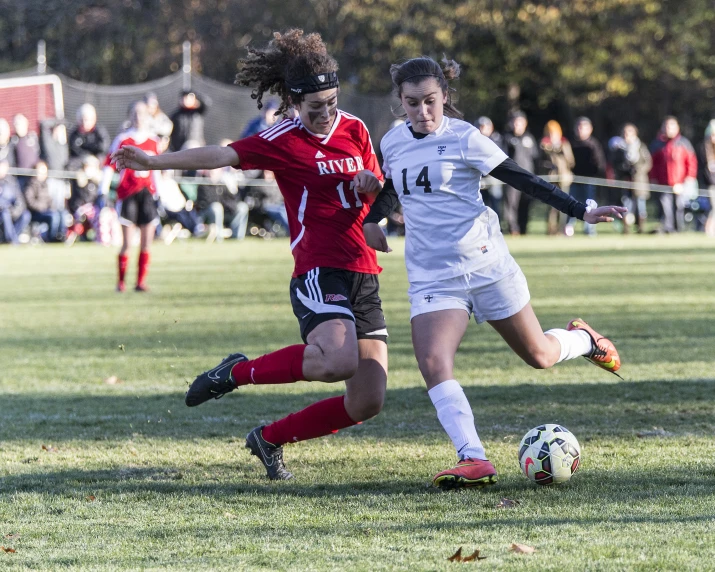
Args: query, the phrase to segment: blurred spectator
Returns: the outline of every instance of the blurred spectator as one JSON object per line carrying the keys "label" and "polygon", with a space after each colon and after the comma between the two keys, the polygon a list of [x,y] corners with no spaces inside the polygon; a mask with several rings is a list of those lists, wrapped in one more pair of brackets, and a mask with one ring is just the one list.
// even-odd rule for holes
{"label": "blurred spectator", "polygon": [[[22,169],[33,169],[40,158],[40,148],[38,136],[34,131],[30,131],[28,118],[22,114],[16,114],[13,119],[13,126],[15,130],[15,134],[11,140],[15,156],[15,167]],[[16,178],[22,190],[24,190],[30,179],[30,175],[20,175]]]}
{"label": "blurred spectator", "polygon": [[[575,163],[572,173],[577,177],[599,178],[605,176],[606,163],[604,151],[600,143],[592,136],[593,128],[591,120],[586,117],[580,117],[576,119],[575,138],[571,145]],[[595,200],[596,188],[593,184],[578,183],[574,182],[571,187],[571,195],[580,202],[584,203],[588,200]],[[565,232],[566,236],[573,236],[576,218],[569,218],[566,225]],[[584,223],[584,233],[591,236],[596,236],[595,225]]]}
{"label": "blurred spectator", "polygon": [[86,155],[82,160],[82,167],[77,173],[76,179],[72,180],[70,197],[68,201],[68,207],[73,219],[73,224],[69,231],[67,240],[71,243],[79,237],[88,240],[93,240],[96,234],[98,223],[99,208],[96,203],[99,195],[99,186],[101,175],[99,159],[92,155]]}
{"label": "blurred spectator", "polygon": [[170,140],[170,136],[173,130],[173,124],[171,120],[161,109],[159,105],[158,99],[155,93],[149,92],[144,97],[144,102],[146,103],[148,111],[150,117],[148,130],[156,137],[160,140],[160,151],[163,152],[168,148]]}
{"label": "blurred spectator", "polygon": [[97,124],[97,117],[95,108],[91,104],[85,103],[78,108],[76,116],[77,121],[77,125],[70,135],[69,141],[70,145],[70,164],[72,170],[80,168],[81,163],[81,159],[87,155],[93,155],[100,159],[104,158],[109,148],[110,142],[109,134],[104,126]]}
{"label": "blurred spectator", "polygon": [[647,147],[638,137],[638,131],[635,125],[628,123],[623,126],[621,136],[612,138],[609,142],[609,158],[615,180],[632,182],[637,185],[637,189],[624,191],[621,200],[623,204],[629,211],[624,218],[623,227],[624,233],[628,233],[632,224],[636,224],[638,234],[644,232],[647,217],[646,204],[650,195],[648,175],[652,166],[652,159]]}
{"label": "blurred spectator", "polygon": [[[573,178],[572,168],[574,168],[575,162],[570,142],[563,135],[562,128],[556,120],[547,121],[544,131],[544,136],[540,143],[540,147],[542,154],[540,171],[544,174],[558,177],[557,184],[565,193],[569,193]],[[559,231],[559,211],[552,207],[548,209],[547,222],[547,235],[556,235]]]}
{"label": "blurred spectator", "polygon": [[47,225],[47,229],[43,231],[41,237],[44,242],[59,242],[63,240],[65,235],[64,210],[53,210],[53,203],[48,184],[48,165],[43,161],[38,161],[34,167],[37,174],[29,180],[24,193],[27,206],[31,214],[31,222]]}
{"label": "blurred spectator", "polygon": [[3,241],[15,244],[19,243],[19,236],[30,222],[31,215],[26,206],[25,201],[19,186],[15,178],[8,174],[9,162],[7,159],[0,159],[0,224],[2,225]]}
{"label": "blurred spectator", "polygon": [[10,167],[15,167],[15,162],[14,149],[11,143],[11,132],[9,124],[7,120],[3,118],[0,118],[0,160],[7,160]]}
{"label": "blurred spectator", "polygon": [[170,119],[173,125],[173,130],[170,137],[169,151],[177,151],[183,148],[187,141],[195,141],[199,147],[206,144],[204,132],[204,120],[203,115],[206,110],[206,106],[195,92],[188,90],[181,91],[179,108],[171,115]]}
{"label": "blurred spectator", "polygon": [[[503,183],[491,176],[487,176],[481,178],[481,193],[485,205],[493,210],[501,220],[502,215],[501,210],[501,204],[503,196]],[[484,136],[492,140],[501,150],[506,151],[505,141],[501,134],[495,131],[492,120],[488,117],[482,115],[474,124]]]}
{"label": "blurred spectator", "polygon": [[[52,119],[40,121],[41,156],[46,163],[49,171],[65,171],[69,160],[69,150],[66,126],[61,120]],[[53,203],[53,209],[64,210],[66,201],[70,194],[70,183],[65,179],[49,177],[47,182]]]}
{"label": "blurred spectator", "polygon": [[668,233],[684,231],[685,221],[684,215],[687,199],[686,195],[687,187],[697,186],[697,159],[692,145],[689,140],[680,134],[680,127],[676,118],[672,116],[667,116],[664,121],[659,135],[651,145],[652,167],[649,178],[655,183],[673,187],[673,193],[660,193],[661,215],[661,227],[658,232]]}
{"label": "blurred spectator", "polygon": [[250,121],[242,133],[240,138],[242,139],[263,131],[274,125],[278,119],[276,112],[279,106],[278,100],[271,99],[261,108],[259,116]]}
{"label": "blurred spectator", "polygon": [[709,192],[710,210],[705,227],[705,231],[709,237],[715,237],[715,118],[709,122],[705,132],[705,137],[701,149],[701,155],[700,162],[701,166],[700,173],[700,177],[703,187],[707,188]]}
{"label": "blurred spectator", "polygon": [[[539,149],[533,136],[527,130],[528,123],[525,113],[518,111],[512,114],[505,138],[507,154],[521,167],[534,174],[535,161],[539,158]],[[512,187],[505,186],[504,218],[511,235],[526,234],[529,217],[531,198]]]}
{"label": "blurred spectator", "polygon": [[248,221],[249,206],[239,198],[237,188],[232,190],[227,183],[224,169],[220,168],[207,171],[203,174],[209,177],[211,183],[199,185],[195,207],[197,211],[209,228],[208,240],[222,241],[223,237],[223,227],[226,222],[231,229],[231,237],[241,240],[245,237]]}
{"label": "blurred spectator", "polygon": [[186,198],[173,176],[174,171],[165,171],[157,176],[157,188],[160,204],[164,211],[165,218],[175,221],[174,226],[164,225],[161,236],[166,244],[170,244],[175,239],[182,227],[186,229],[193,235],[197,236],[204,231],[204,227],[194,207],[194,203]]}

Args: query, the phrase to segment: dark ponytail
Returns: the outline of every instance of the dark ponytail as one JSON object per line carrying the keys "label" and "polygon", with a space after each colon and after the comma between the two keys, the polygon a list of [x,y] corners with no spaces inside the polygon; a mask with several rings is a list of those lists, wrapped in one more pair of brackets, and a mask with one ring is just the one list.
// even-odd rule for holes
{"label": "dark ponytail", "polygon": [[444,114],[450,117],[462,119],[464,115],[454,106],[452,95],[455,90],[449,86],[449,81],[456,79],[460,76],[460,66],[456,61],[443,58],[440,64],[428,56],[410,59],[400,64],[393,64],[390,69],[395,96],[402,98],[402,85],[406,83],[417,84],[429,77],[435,78],[443,92],[447,95],[447,101],[444,105]]}
{"label": "dark ponytail", "polygon": [[281,114],[285,113],[287,109],[303,100],[303,96],[291,94],[286,85],[286,81],[295,81],[304,77],[327,72],[335,72],[339,69],[336,60],[330,56],[320,35],[316,33],[305,35],[301,29],[291,29],[284,33],[275,32],[273,40],[264,48],[248,48],[248,56],[238,62],[243,66],[236,77],[235,84],[255,87],[251,97],[257,101],[258,108],[262,109],[262,96],[267,92],[279,95],[282,103],[276,113]]}

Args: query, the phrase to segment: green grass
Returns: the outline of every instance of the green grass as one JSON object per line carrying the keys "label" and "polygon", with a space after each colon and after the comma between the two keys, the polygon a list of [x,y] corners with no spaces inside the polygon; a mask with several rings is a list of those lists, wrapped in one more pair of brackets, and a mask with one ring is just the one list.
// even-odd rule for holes
{"label": "green grass", "polygon": [[[701,236],[621,237],[610,235],[591,240],[526,237],[509,243],[530,282],[532,301],[544,328],[563,326],[578,315],[615,339],[624,362],[622,382],[579,359],[543,372],[532,370],[518,360],[488,326],[471,326],[457,358],[457,375],[473,405],[480,433],[500,474],[499,485],[489,490],[441,493],[429,487],[431,475],[454,462],[454,450],[438,423],[411,353],[402,244],[393,239],[394,253],[383,257],[382,295],[391,336],[388,397],[381,416],[331,437],[287,446],[285,459],[298,478],[288,483],[268,483],[258,462],[242,448],[248,430],[341,391],[343,386],[312,383],[246,389],[191,410],[183,405],[183,391],[196,374],[236,349],[254,356],[300,340],[287,296],[291,261],[286,241],[206,244],[195,242],[155,247],[149,295],[113,293],[116,252],[93,245],[0,249],[0,545],[16,549],[15,554],[0,553],[0,569],[353,570],[447,570],[471,567],[502,570],[699,570],[715,568],[715,243]],[[516,458],[518,440],[529,428],[544,422],[560,422],[573,431],[583,446],[583,468],[568,485],[538,489],[520,474]],[[478,548],[487,560],[459,565],[446,560],[461,545],[467,555]],[[515,555],[508,550],[512,542],[535,546],[535,555]],[[521,501],[515,509],[496,509],[501,496]],[[103,381],[112,375],[123,381],[112,386]]]}

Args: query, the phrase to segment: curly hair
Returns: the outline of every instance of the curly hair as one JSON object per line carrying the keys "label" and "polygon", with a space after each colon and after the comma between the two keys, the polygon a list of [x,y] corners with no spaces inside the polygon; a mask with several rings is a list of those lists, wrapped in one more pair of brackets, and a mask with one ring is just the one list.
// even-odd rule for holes
{"label": "curly hair", "polygon": [[444,105],[444,114],[450,117],[462,119],[464,115],[454,106],[452,94],[456,91],[449,86],[449,81],[458,79],[460,74],[460,66],[455,60],[448,60],[445,55],[440,64],[430,57],[423,56],[405,61],[399,64],[393,64],[390,69],[395,95],[401,97],[403,83],[419,83],[429,76],[435,78],[443,92],[447,94],[447,101]]}
{"label": "curly hair", "polygon": [[302,29],[290,29],[284,33],[274,32],[274,37],[265,48],[260,49],[249,47],[247,57],[238,61],[243,67],[236,77],[235,84],[254,87],[251,97],[256,100],[259,109],[263,107],[262,98],[266,92],[279,95],[282,103],[276,113],[284,114],[290,107],[303,100],[303,96],[291,95],[286,86],[286,80],[295,81],[305,77],[325,72],[334,72],[338,70],[337,61],[329,55],[320,34],[316,33],[305,35]]}

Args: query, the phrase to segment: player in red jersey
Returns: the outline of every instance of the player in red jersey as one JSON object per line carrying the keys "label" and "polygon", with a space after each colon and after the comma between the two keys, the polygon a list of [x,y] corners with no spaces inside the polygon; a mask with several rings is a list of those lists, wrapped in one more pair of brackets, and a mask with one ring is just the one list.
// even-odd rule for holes
{"label": "player in red jersey", "polygon": [[[139,170],[122,167],[117,188],[117,200],[116,207],[122,227],[123,242],[118,258],[118,278],[117,291],[125,292],[125,276],[128,263],[128,252],[136,225],[140,230],[140,250],[136,291],[143,292],[147,290],[145,282],[150,260],[150,248],[158,216],[155,199],[157,188],[153,171]],[[131,109],[131,128],[117,136],[112,145],[105,161],[105,167],[100,188],[100,195],[106,196],[113,177],[114,165],[111,159],[113,153],[125,146],[130,146],[141,149],[148,157],[160,154],[159,143],[147,129],[150,117],[146,104],[138,101]]]}
{"label": "player in red jersey", "polygon": [[263,462],[270,479],[291,479],[283,460],[283,444],[324,436],[375,416],[382,409],[387,379],[387,332],[378,291],[376,254],[366,245],[361,225],[372,199],[381,188],[382,175],[365,125],[359,119],[337,109],[338,90],[337,63],[328,53],[318,33],[304,36],[302,30],[291,30],[284,34],[276,33],[266,49],[250,49],[236,83],[255,86],[254,95],[260,109],[263,94],[270,91],[281,95],[279,114],[294,106],[299,117],[285,120],[262,132],[224,147],[210,146],[151,157],[135,147],[125,147],[114,153],[113,160],[121,168],[144,169],[211,169],[230,165],[237,168],[271,170],[284,197],[290,225],[290,246],[296,263],[290,287],[291,300],[304,342],[249,360],[241,354],[232,354],[217,366],[197,377],[186,394],[186,404],[192,407],[244,385],[279,384],[306,380],[330,382],[346,380],[346,396],[325,399],[264,427],[257,427],[247,435],[246,447]]}

